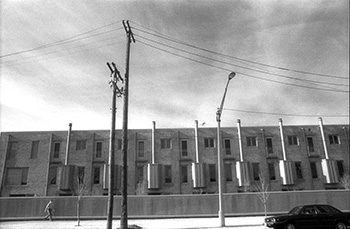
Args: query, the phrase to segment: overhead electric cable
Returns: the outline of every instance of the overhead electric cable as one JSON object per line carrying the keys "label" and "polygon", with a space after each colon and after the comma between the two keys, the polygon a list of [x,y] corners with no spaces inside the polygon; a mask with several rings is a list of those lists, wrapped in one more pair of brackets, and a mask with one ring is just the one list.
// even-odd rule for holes
{"label": "overhead electric cable", "polygon": [[186,43],[180,40],[172,38],[168,36],[151,29],[145,27],[137,23],[133,22],[131,22],[143,28],[157,33],[158,34],[153,34],[149,32],[136,28],[133,29],[138,30],[145,33],[159,37],[160,34],[162,38],[167,39],[174,42],[194,48],[214,54],[224,56],[230,58],[236,59],[242,61],[255,64],[258,65],[276,69],[290,72],[294,72],[303,74],[319,76],[334,78],[343,79],[349,80],[349,77],[345,77],[341,76],[326,74],[317,73],[304,71],[292,69],[284,67],[275,66],[262,63],[245,59],[232,56],[220,53],[210,50]]}
{"label": "overhead electric cable", "polygon": [[[323,84],[327,86],[331,85],[336,86],[343,86],[347,87],[350,85],[348,85],[333,83],[318,81],[303,79],[301,79],[293,77],[277,74],[272,73],[264,71],[252,69],[247,67],[241,66],[227,62],[218,60],[191,52],[175,47],[150,39],[144,37],[137,34],[134,35],[137,36],[142,39],[144,39],[148,41],[156,43],[160,45],[165,46],[169,48],[175,49],[179,51],[184,52],[188,54],[194,55],[199,57],[209,59],[209,60],[225,64],[241,68],[252,71],[255,71],[260,73],[272,75],[284,78],[286,78],[303,82],[307,83],[316,84]],[[329,90],[330,88],[331,87],[327,87]],[[335,89],[333,88],[331,88],[331,89]]]}
{"label": "overhead electric cable", "polygon": [[280,116],[290,116],[307,117],[349,117],[349,115],[329,115],[311,114],[291,114],[275,113],[265,112],[251,111],[236,109],[224,108],[224,110],[234,111],[239,112],[249,113],[256,114],[273,115]]}
{"label": "overhead electric cable", "polygon": [[[292,86],[298,87],[311,89],[318,90],[335,92],[344,93],[349,93],[349,91],[338,90],[322,88],[317,88],[308,86],[293,84],[279,81],[275,80],[268,79],[244,73],[235,71],[236,73],[244,75],[249,77],[258,79],[271,82],[287,85]],[[202,64],[229,72],[231,72],[234,70],[226,68],[225,68],[210,64],[206,63],[178,54],[174,53],[169,51],[155,46],[139,40],[138,42],[150,47],[157,49],[161,51],[166,52],[173,55],[189,60]]]}
{"label": "overhead electric cable", "polygon": [[[16,55],[29,52],[46,48],[59,45],[63,43],[66,43],[71,42],[70,40],[96,31],[101,29],[112,25],[118,23],[122,22],[120,21],[118,22],[110,23],[110,24],[96,28],[97,29],[90,30],[86,32],[75,35],[71,37],[66,38],[58,41],[43,45],[35,47],[35,48],[25,50],[11,53],[3,55],[0,56],[0,58],[2,58]],[[118,30],[123,28],[118,28],[120,29],[115,29],[113,30]],[[112,31],[111,29],[110,31]],[[84,39],[83,37],[82,39]]]}
{"label": "overhead electric cable", "polygon": [[[36,62],[35,58],[43,56],[52,54],[65,52],[69,50],[76,49],[83,47],[85,47],[88,45],[110,40],[113,40],[119,37],[123,37],[126,35],[119,35],[121,36],[113,37],[109,38],[92,42],[87,43],[76,46],[74,46],[67,48],[60,48],[59,50],[55,50],[50,52],[42,53],[38,55],[34,56],[27,57],[19,59],[6,61],[1,62],[1,64],[6,64],[6,66],[18,65],[18,61],[29,60],[31,61],[20,62],[22,63],[20,64],[25,63],[32,62],[32,58],[34,62],[35,60]],[[40,60],[45,60],[45,58],[41,58]],[[87,49],[91,49],[89,48],[84,48]],[[97,48],[99,48],[98,46]],[[60,56],[62,56],[61,54]],[[50,57],[49,59],[51,59]]]}

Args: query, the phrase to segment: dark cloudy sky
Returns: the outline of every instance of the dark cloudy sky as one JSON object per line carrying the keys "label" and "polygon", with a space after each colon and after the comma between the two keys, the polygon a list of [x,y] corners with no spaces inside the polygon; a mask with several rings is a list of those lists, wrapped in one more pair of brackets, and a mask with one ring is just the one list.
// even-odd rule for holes
{"label": "dark cloudy sky", "polygon": [[[231,1],[187,0],[142,1],[66,0],[1,0],[1,73],[0,100],[1,104],[0,131],[61,130],[66,130],[69,123],[73,123],[73,129],[110,129],[111,90],[108,84],[110,72],[105,62],[114,62],[123,75],[125,71],[126,40],[122,20],[129,20],[137,43],[131,43],[130,74],[129,128],[151,128],[153,120],[157,122],[157,127],[193,127],[195,119],[209,126],[216,126],[215,113],[221,101],[229,72],[235,71],[238,75],[230,82],[222,118],[222,126],[236,126],[236,119],[241,119],[243,126],[255,126],[278,125],[278,118],[283,118],[285,125],[317,125],[317,117],[323,117],[325,124],[349,124],[349,2],[345,0],[286,0],[282,1],[264,0]],[[122,127],[122,98],[117,100],[117,129]]]}

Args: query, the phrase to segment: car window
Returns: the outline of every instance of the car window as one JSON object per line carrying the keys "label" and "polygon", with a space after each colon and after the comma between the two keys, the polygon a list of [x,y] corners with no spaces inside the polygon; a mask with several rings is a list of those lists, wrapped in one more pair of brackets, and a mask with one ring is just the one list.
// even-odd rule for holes
{"label": "car window", "polygon": [[306,208],[305,206],[301,212],[301,214],[306,215],[315,215],[316,213],[316,212],[313,206],[307,206]]}
{"label": "car window", "polygon": [[302,208],[301,206],[297,207],[296,207],[292,209],[289,213],[290,214],[294,215],[298,215],[300,212]]}
{"label": "car window", "polygon": [[338,213],[339,213],[339,210],[336,209],[330,206],[316,206],[318,213],[323,214]]}

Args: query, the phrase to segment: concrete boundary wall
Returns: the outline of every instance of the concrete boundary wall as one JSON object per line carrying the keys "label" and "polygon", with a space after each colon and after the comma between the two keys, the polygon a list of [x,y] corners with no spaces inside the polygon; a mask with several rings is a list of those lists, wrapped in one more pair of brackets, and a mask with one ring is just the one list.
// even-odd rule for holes
{"label": "concrete boundary wall", "polygon": [[[174,217],[201,217],[216,216],[218,211],[218,195],[212,194],[206,194],[202,195],[173,195],[151,196],[128,196],[128,216],[131,218]],[[57,218],[68,219],[74,219],[77,215],[77,196],[61,197],[63,196],[56,196],[52,197],[8,197],[0,198],[0,220],[36,219],[45,216],[44,209],[49,199],[53,199],[55,211],[53,215]],[[320,191],[301,191],[279,192],[271,192],[267,209],[268,213],[280,213],[289,211],[293,206],[308,204],[330,204],[344,211],[350,211],[350,190],[322,190]],[[225,211],[227,216],[243,215],[264,215],[264,207],[256,193],[234,193],[232,194],[224,194],[224,203]],[[107,200],[108,196],[82,196],[80,204],[80,214],[82,218],[106,218]],[[121,197],[116,195],[114,205],[114,214],[115,218],[120,218]]]}

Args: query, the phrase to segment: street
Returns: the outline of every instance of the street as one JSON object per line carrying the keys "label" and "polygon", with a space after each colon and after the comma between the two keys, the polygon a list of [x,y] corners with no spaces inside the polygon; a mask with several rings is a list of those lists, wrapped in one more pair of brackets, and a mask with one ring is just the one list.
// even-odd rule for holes
{"label": "street", "polygon": [[[219,228],[219,222],[218,218],[177,218],[175,219],[129,219],[128,222],[129,228],[165,229],[192,228]],[[80,226],[78,226],[77,221],[73,220],[68,221],[66,220],[43,221],[14,221],[0,222],[0,229],[13,229],[17,228],[36,229],[44,229],[48,228],[57,229],[65,228],[70,229],[72,228],[77,229],[79,228],[84,229],[99,229],[106,228],[107,220],[84,220],[80,221]],[[267,229],[263,225],[263,221],[264,217],[258,216],[260,217],[227,217],[225,220],[225,228],[233,228],[238,229],[242,228]],[[120,220],[113,220],[113,228],[119,228],[120,224]]]}

